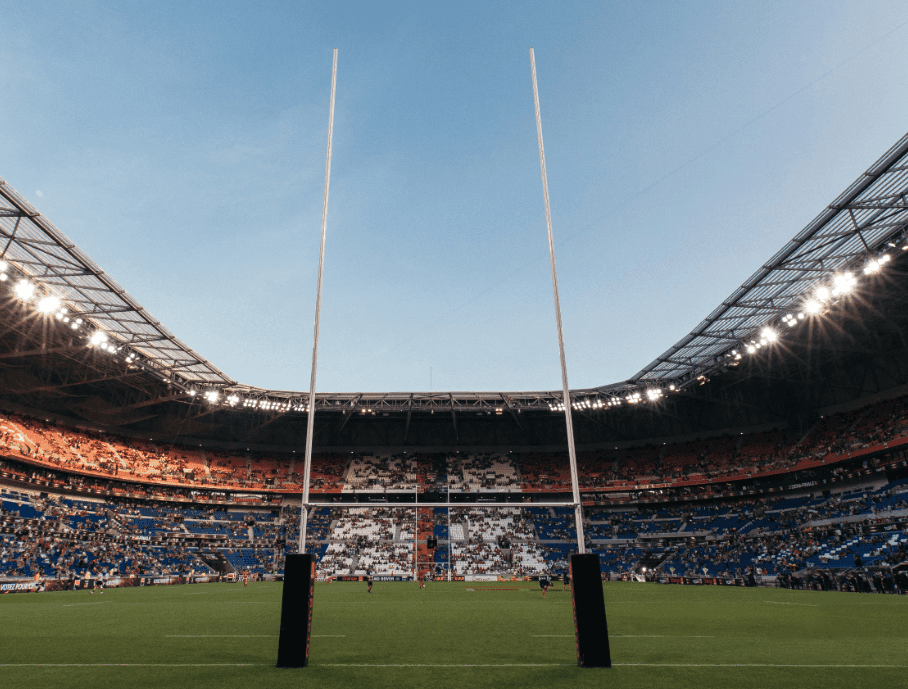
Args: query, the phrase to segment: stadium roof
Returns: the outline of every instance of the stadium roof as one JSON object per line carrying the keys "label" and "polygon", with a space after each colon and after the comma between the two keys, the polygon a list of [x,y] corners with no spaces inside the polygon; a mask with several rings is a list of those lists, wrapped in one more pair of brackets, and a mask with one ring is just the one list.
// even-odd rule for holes
{"label": "stadium roof", "polygon": [[803,309],[813,290],[831,283],[837,273],[849,271],[861,272],[866,263],[893,249],[903,247],[908,219],[908,134],[906,134],[809,224],[711,313],[689,334],[631,378],[630,382],[675,380],[681,386],[723,364],[730,350],[738,348],[755,337],[760,330],[770,324],[779,324],[784,315]]}
{"label": "stadium roof", "polygon": [[163,378],[176,383],[219,385],[230,385],[234,382],[213,365],[180,341],[15,190],[0,178],[0,259],[14,266],[22,275],[38,282],[64,302],[68,308],[107,334],[120,346],[137,353],[144,363]]}
{"label": "stadium roof", "polygon": [[[788,314],[802,312],[821,286],[833,290],[835,276],[847,271],[858,273],[893,249],[904,249],[908,214],[908,134],[854,182],[814,220],[684,338],[627,381],[572,392],[574,408],[593,411],[627,401],[643,401],[648,392],[678,390],[701,381],[758,342],[763,328],[781,326]],[[9,185],[0,178],[0,261],[6,261],[14,278],[27,278],[46,294],[56,295],[73,318],[84,321],[78,332],[88,340],[100,330],[113,342],[109,352],[139,367],[200,401],[242,409],[283,413],[307,411],[308,393],[270,390],[238,384],[179,340]],[[563,398],[560,391],[531,392],[347,393],[317,394],[316,409],[373,413],[447,410],[516,413],[523,409],[558,410]]]}

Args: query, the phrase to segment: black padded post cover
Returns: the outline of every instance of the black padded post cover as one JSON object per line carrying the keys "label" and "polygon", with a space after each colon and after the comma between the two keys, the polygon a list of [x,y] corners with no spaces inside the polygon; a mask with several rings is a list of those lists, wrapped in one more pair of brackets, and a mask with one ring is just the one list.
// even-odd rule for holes
{"label": "black padded post cover", "polygon": [[599,556],[595,554],[571,554],[570,561],[571,584],[577,651],[578,667],[611,667],[610,651],[604,602]]}
{"label": "black padded post cover", "polygon": [[312,608],[315,578],[315,561],[312,553],[288,554],[286,558],[283,588],[277,667],[295,668],[308,666]]}

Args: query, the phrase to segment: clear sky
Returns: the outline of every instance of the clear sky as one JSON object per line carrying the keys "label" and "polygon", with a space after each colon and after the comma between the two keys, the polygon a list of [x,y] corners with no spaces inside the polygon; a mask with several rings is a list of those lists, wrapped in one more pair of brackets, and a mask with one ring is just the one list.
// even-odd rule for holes
{"label": "clear sky", "polygon": [[560,386],[528,51],[535,48],[571,387],[591,387],[625,380],[681,338],[908,130],[908,4],[893,2],[549,2],[366,3],[0,0],[0,174],[181,339],[240,383],[278,389],[308,390],[332,52],[340,49],[318,384],[318,391],[549,390]]}

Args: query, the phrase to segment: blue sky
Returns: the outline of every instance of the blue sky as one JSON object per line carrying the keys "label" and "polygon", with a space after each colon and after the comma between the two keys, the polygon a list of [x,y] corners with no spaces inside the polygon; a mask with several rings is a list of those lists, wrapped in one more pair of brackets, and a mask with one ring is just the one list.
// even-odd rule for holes
{"label": "blue sky", "polygon": [[0,174],[179,337],[239,382],[276,389],[308,390],[332,49],[340,49],[319,369],[318,391],[543,390],[560,387],[528,52],[535,47],[571,387],[588,387],[625,380],[682,337],[908,130],[907,8],[903,2],[567,2],[553,3],[53,2],[0,0]]}

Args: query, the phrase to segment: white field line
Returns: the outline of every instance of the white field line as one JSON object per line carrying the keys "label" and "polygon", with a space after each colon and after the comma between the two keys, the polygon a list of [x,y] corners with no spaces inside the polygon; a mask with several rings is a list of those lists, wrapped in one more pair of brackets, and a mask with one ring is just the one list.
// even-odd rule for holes
{"label": "white field line", "polygon": [[890,664],[776,664],[746,663],[728,664],[666,663],[616,663],[615,666],[628,667],[681,667],[730,668],[856,668],[860,669],[867,668],[908,668],[908,665]]}
{"label": "white field line", "polygon": [[763,601],[764,603],[768,603],[786,605],[808,606],[811,607],[819,607],[815,604],[809,604],[789,602],[771,601]]}
{"label": "white field line", "polygon": [[[867,669],[881,668],[886,669],[901,669],[908,668],[906,664],[780,664],[740,663],[736,664],[680,663],[614,663],[614,667],[730,668],[840,668]],[[0,668],[11,667],[160,667],[164,668],[175,667],[238,667],[271,666],[265,663],[1,663]],[[494,664],[426,664],[412,663],[390,664],[347,664],[313,664],[313,666],[324,667],[399,668],[407,667],[426,668],[486,668],[545,667],[573,667],[576,663]]]}
{"label": "white field line", "polygon": [[[854,668],[858,669],[883,668],[908,668],[908,665],[888,664],[746,664],[711,664],[703,663],[699,664],[657,663],[614,663],[612,667],[665,667],[682,668],[686,667],[697,668]],[[577,663],[521,664],[375,664],[311,664],[320,667],[357,667],[370,668],[391,667],[395,668],[406,667],[482,668],[544,667],[559,667],[576,666]]]}
{"label": "white field line", "polygon": [[[166,635],[166,638],[278,638],[280,635],[215,635],[202,634],[198,635]],[[343,634],[312,634],[311,638],[344,638],[347,636]]]}
{"label": "white field line", "polygon": [[61,607],[70,607],[77,606],[94,605],[110,603],[114,601],[98,601],[100,602],[84,603],[69,604],[65,604]]}
{"label": "white field line", "polygon": [[[609,638],[692,638],[716,638],[711,635],[609,635]],[[531,635],[535,638],[575,638],[575,634],[564,634],[562,635],[550,634],[544,635]]]}

